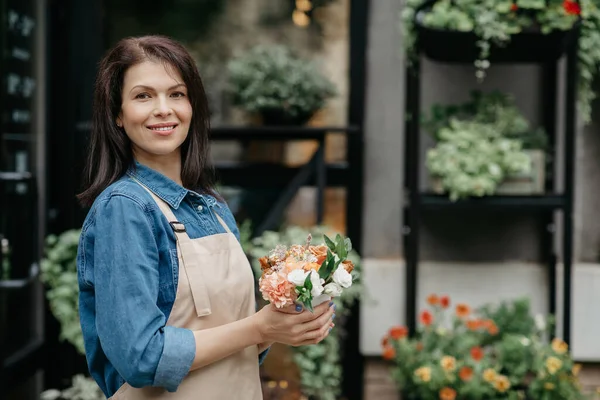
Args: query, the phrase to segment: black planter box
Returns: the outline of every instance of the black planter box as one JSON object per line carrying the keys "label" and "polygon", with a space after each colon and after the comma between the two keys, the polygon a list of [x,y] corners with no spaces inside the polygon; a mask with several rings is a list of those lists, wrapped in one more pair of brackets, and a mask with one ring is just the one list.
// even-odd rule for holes
{"label": "black planter box", "polygon": [[[524,32],[511,36],[510,41],[503,46],[497,46],[491,41],[490,55],[488,60],[492,63],[542,63],[556,61],[561,57],[576,38],[580,22],[579,20],[570,31],[554,31],[548,34],[544,34],[537,32]],[[436,1],[428,1],[417,11],[414,23],[417,35],[417,42],[418,50],[431,60],[447,63],[471,63],[478,59],[480,50],[475,43],[480,39],[473,33],[435,29],[423,26],[418,19],[420,14],[426,13]]]}

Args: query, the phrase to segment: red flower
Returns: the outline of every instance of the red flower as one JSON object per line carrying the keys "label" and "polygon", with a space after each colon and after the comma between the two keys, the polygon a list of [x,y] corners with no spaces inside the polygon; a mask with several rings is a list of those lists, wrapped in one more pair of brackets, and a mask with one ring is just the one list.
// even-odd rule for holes
{"label": "red flower", "polygon": [[516,12],[518,9],[518,8],[517,4],[513,3],[511,6],[511,10],[512,12]]}
{"label": "red flower", "polygon": [[472,347],[470,351],[471,356],[475,361],[479,361],[483,358],[484,354],[482,349],[480,348],[482,347]]}
{"label": "red flower", "polygon": [[579,4],[575,1],[571,0],[564,0],[563,4],[563,8],[564,8],[567,14],[574,15],[580,15],[581,13],[581,8]]}
{"label": "red flower", "polygon": [[390,329],[389,336],[396,340],[398,340],[407,337],[408,333],[408,329],[406,327],[402,326],[395,326]]}
{"label": "red flower", "polygon": [[386,360],[392,360],[395,356],[396,354],[395,349],[389,346],[383,349],[382,358],[384,358]]}
{"label": "red flower", "polygon": [[440,303],[443,309],[444,308],[448,308],[450,304],[450,300],[448,296],[442,296],[440,299]]}
{"label": "red flower", "polygon": [[463,366],[460,370],[459,372],[459,376],[461,380],[466,382],[471,380],[473,376],[473,369],[467,366]]}
{"label": "red flower", "polygon": [[426,310],[421,313],[421,317],[420,319],[422,324],[426,326],[427,326],[431,325],[433,321],[433,317],[431,313],[428,311]]}

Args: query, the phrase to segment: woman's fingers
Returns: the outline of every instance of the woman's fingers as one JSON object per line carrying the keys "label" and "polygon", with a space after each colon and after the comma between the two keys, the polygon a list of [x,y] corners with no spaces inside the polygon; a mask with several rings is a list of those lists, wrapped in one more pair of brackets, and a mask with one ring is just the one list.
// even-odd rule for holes
{"label": "woman's fingers", "polygon": [[311,321],[305,323],[301,325],[301,332],[309,332],[320,329],[323,326],[327,324],[332,321],[333,317],[335,311],[333,307],[329,307],[322,315],[315,319]]}
{"label": "woman's fingers", "polygon": [[300,345],[311,345],[318,344],[328,336],[335,325],[334,323],[329,323],[322,327],[321,329],[310,332],[311,337],[303,341]]}

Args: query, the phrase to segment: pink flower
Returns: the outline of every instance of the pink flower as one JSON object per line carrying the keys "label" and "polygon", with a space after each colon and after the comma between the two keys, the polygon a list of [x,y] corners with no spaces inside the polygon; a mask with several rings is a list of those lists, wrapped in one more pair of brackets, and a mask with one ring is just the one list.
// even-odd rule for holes
{"label": "pink flower", "polygon": [[278,309],[293,304],[296,298],[295,287],[287,278],[287,272],[281,271],[263,275],[259,281],[259,287],[264,299],[275,305]]}

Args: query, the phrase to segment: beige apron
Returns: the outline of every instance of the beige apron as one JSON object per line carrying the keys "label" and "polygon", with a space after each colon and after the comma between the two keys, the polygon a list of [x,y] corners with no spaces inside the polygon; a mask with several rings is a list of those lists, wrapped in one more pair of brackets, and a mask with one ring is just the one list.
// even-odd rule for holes
{"label": "beige apron", "polygon": [[[228,233],[214,235],[192,240],[185,231],[184,225],[178,222],[168,204],[142,185],[152,196],[170,223],[176,235],[179,266],[179,278],[175,301],[166,325],[196,330],[212,328],[245,318],[255,313],[254,280],[251,266],[239,243],[226,224],[215,212],[211,211]],[[188,374],[175,392],[171,393],[162,388],[153,387],[135,388],[126,383],[112,396],[110,400],[180,399],[225,400],[233,399],[263,400],[259,373],[258,346],[251,346],[239,352]]]}

